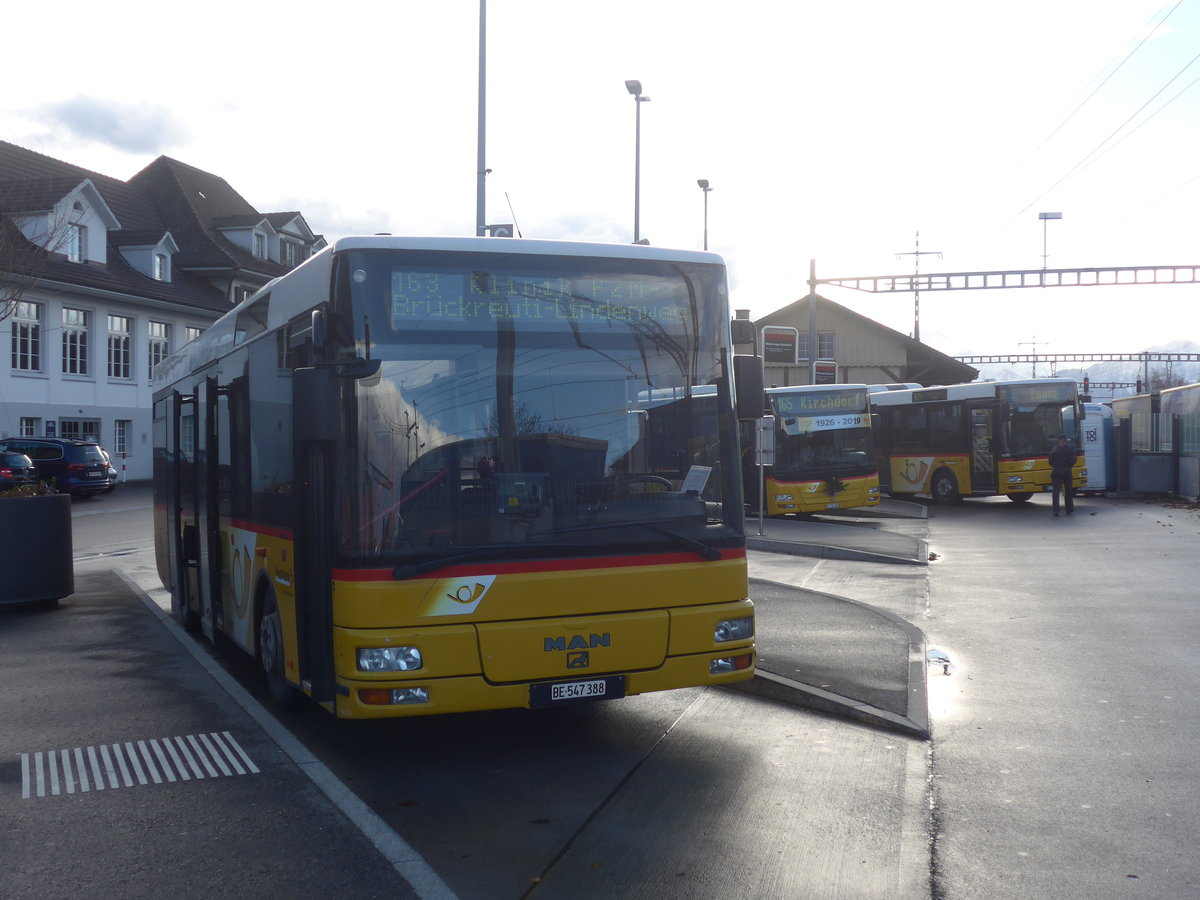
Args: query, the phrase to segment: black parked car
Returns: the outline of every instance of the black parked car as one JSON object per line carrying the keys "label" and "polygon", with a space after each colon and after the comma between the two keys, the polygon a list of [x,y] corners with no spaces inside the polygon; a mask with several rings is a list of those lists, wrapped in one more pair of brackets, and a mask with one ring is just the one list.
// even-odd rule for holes
{"label": "black parked car", "polygon": [[11,452],[26,455],[32,462],[40,480],[53,484],[58,491],[76,496],[86,496],[110,491],[113,485],[109,477],[109,467],[97,442],[47,437],[0,437],[0,452]]}
{"label": "black parked car", "polygon": [[21,453],[9,451],[0,451],[0,489],[35,483],[39,480],[36,469],[29,457]]}

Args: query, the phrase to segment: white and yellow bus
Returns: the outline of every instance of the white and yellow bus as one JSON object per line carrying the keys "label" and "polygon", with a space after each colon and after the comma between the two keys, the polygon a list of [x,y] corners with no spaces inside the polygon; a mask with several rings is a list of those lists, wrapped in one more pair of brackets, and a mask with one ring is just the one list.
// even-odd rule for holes
{"label": "white and yellow bus", "polygon": [[[341,239],[238,306],[157,369],[154,399],[155,523],[158,568],[180,622],[257,655],[277,702],[305,695],[342,718],[394,717],[501,708],[553,706],[688,686],[720,685],[752,678],[755,663],[754,612],[748,588],[725,267],[716,254],[630,246],[480,238],[444,239],[375,236]],[[652,391],[674,391],[672,427],[656,427],[644,406]],[[761,381],[748,405],[761,408]],[[711,388],[701,402],[690,386]]]}
{"label": "white and yellow bus", "polygon": [[[1083,417],[1074,379],[1030,379],[962,384],[940,387],[873,391],[870,396],[875,422],[875,443],[882,489],[895,498],[927,493],[938,503],[953,503],[962,497],[1003,495],[1016,502],[1025,502],[1034,494],[1052,490],[1048,456],[1064,433],[1077,445],[1077,424]],[[1083,455],[1080,450],[1073,474],[1076,490],[1088,481]]]}
{"label": "white and yellow bus", "polygon": [[[763,513],[768,516],[803,514],[877,505],[881,494],[872,441],[872,426],[866,384],[832,384],[771,388],[764,391],[767,416],[761,430],[763,471],[754,475],[763,481]],[[747,495],[756,496],[757,492],[747,487]]]}

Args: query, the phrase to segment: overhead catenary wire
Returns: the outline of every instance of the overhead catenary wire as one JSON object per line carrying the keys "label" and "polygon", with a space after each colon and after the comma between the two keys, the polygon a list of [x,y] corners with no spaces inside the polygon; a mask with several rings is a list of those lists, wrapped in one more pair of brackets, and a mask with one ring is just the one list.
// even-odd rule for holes
{"label": "overhead catenary wire", "polygon": [[[1019,211],[1015,218],[1024,214],[1042,199],[1093,161],[1097,154],[1123,130],[1172,84],[1200,59],[1199,53],[1173,76],[1120,125],[1061,177]],[[1180,96],[1196,82],[1194,81],[1144,121],[1147,121]],[[1143,122],[1129,132],[1131,134],[1139,128]]]}
{"label": "overhead catenary wire", "polygon": [[1090,100],[1098,93],[1163,25],[1185,0],[1178,0],[1175,4],[1158,22],[1100,82],[1029,154],[1026,161],[1035,154],[1044,146],[1087,105]]}

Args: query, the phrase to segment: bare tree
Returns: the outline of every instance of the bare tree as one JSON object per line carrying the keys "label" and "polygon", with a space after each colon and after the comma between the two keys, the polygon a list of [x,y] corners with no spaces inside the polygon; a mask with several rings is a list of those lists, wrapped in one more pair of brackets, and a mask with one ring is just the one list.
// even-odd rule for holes
{"label": "bare tree", "polygon": [[1149,375],[1149,384],[1146,389],[1151,392],[1156,392],[1169,388],[1181,386],[1187,383],[1186,379],[1181,375],[1174,373],[1169,363],[1166,367],[1152,370]]}
{"label": "bare tree", "polygon": [[12,315],[28,290],[34,286],[50,261],[63,250],[71,236],[73,222],[69,214],[62,211],[51,212],[33,229],[36,240],[26,235],[19,222],[23,220],[31,223],[42,210],[31,210],[29,205],[32,199],[40,194],[45,197],[49,188],[45,182],[33,183],[26,181],[0,181],[0,322]]}

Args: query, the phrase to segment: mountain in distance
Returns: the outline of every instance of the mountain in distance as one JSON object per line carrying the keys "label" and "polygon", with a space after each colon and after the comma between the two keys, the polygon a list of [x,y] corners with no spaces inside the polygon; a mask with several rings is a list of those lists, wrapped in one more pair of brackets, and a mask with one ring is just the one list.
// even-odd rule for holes
{"label": "mountain in distance", "polygon": [[[1134,387],[1108,389],[1097,386],[1106,383],[1127,383],[1134,386],[1139,379],[1146,380],[1146,365],[1140,361],[1092,363],[1083,367],[1066,368],[1048,363],[1038,363],[1035,377],[1049,377],[1072,378],[1081,383],[1086,375],[1090,379],[1092,397],[1098,402],[1137,393]],[[1165,377],[1171,381],[1186,384],[1200,383],[1200,362],[1160,362],[1152,360],[1148,363],[1150,380]],[[976,365],[980,373],[979,380],[1002,380],[1034,377],[1033,366],[998,363]],[[1200,343],[1188,340],[1177,340],[1144,349],[1148,353],[1181,353],[1200,354]]]}

